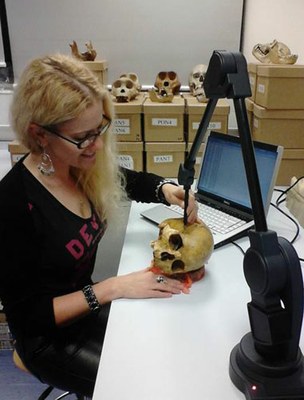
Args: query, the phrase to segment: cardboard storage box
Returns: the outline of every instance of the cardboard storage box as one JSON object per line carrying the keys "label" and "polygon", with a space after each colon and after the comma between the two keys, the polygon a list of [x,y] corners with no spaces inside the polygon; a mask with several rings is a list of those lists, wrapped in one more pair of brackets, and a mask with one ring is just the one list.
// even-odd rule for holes
{"label": "cardboard storage box", "polygon": [[251,134],[253,133],[253,115],[254,103],[250,98],[246,98],[245,100],[245,104],[247,113],[248,121]]}
{"label": "cardboard storage box", "polygon": [[137,98],[127,103],[117,103],[115,97],[112,96],[113,104],[114,104],[115,116],[113,123],[113,131],[117,136],[117,141],[123,141],[127,142],[136,141],[140,142],[143,140],[142,135],[142,128],[141,124],[142,108],[144,100],[144,95],[141,93]]}
{"label": "cardboard storage box", "polygon": [[[188,121],[187,124],[187,141],[191,142],[194,140],[196,133],[205,111],[208,103],[201,103],[193,96],[189,94],[185,94],[184,98],[186,102],[186,112]],[[230,107],[227,101],[223,99],[219,99],[216,106],[213,114],[210,120],[206,134],[207,137],[208,130],[218,131],[224,133],[228,133],[228,119],[229,115]]]}
{"label": "cardboard storage box", "polygon": [[165,103],[153,102],[147,97],[143,104],[144,122],[144,131],[145,141],[150,142],[184,142],[184,123],[185,101],[181,96],[174,96],[172,103]]}
{"label": "cardboard storage box", "polygon": [[304,109],[304,65],[258,65],[257,70],[257,79],[255,97],[255,103],[266,108],[273,109]]}
{"label": "cardboard storage box", "polygon": [[304,110],[273,110],[264,108],[254,103],[253,110],[253,138],[256,140],[274,144],[279,144],[287,148],[304,148]]}
{"label": "cardboard storage box", "polygon": [[256,92],[257,76],[257,66],[260,64],[252,63],[248,63],[247,65],[249,81],[252,94],[249,98],[250,99],[254,101]]}
{"label": "cardboard storage box", "polygon": [[10,153],[11,158],[11,162],[12,166],[21,158],[27,153],[28,153],[28,149],[24,146],[20,144],[18,140],[14,140],[8,144],[8,149]]}
{"label": "cardboard storage box", "polygon": [[183,163],[185,159],[185,153],[186,147],[185,143],[169,143],[157,142],[149,143],[145,142],[146,160],[146,170],[153,173],[158,174],[167,178],[176,178],[178,174],[180,163]]}
{"label": "cardboard storage box", "polygon": [[84,64],[97,75],[100,81],[103,85],[107,85],[108,81],[108,62],[105,60],[102,60],[98,61],[83,61]]}
{"label": "cardboard storage box", "polygon": [[[195,173],[194,177],[197,178],[198,178],[200,170],[202,160],[202,156],[205,148],[205,144],[203,143],[202,143],[196,156],[195,165],[194,164]],[[187,147],[186,158],[189,154],[189,152],[193,143],[191,142],[190,141],[187,145]]]}
{"label": "cardboard storage box", "polygon": [[289,186],[292,176],[300,177],[304,175],[304,149],[284,149],[283,156],[280,167],[276,183],[276,185]]}
{"label": "cardboard storage box", "polygon": [[297,219],[301,226],[304,228],[304,197],[300,192],[298,186],[299,184],[295,185],[297,186],[291,188],[288,192],[286,198],[286,206],[289,210]]}
{"label": "cardboard storage box", "polygon": [[118,142],[117,144],[118,154],[119,152],[118,158],[119,164],[124,167],[133,170],[139,171],[143,171],[143,148],[144,150],[143,142]]}

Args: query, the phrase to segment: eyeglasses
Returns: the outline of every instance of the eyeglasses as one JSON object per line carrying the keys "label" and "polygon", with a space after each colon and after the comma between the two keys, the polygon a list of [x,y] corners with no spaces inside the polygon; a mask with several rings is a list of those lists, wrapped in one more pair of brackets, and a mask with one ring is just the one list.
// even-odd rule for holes
{"label": "eyeglasses", "polygon": [[84,149],[88,147],[93,143],[94,143],[99,136],[105,133],[111,124],[112,121],[107,117],[108,116],[103,115],[103,120],[100,126],[96,128],[95,133],[90,133],[84,138],[78,141],[73,140],[57,132],[56,129],[52,126],[41,126],[37,124],[39,126],[49,132],[77,146],[78,149]]}

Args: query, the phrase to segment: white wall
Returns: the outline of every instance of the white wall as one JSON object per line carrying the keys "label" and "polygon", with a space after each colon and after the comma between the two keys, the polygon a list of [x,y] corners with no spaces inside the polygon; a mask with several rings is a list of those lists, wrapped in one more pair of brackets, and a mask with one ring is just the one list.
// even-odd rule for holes
{"label": "white wall", "polygon": [[260,43],[264,43],[271,42],[274,38],[284,43],[288,46],[293,54],[298,54],[298,59],[297,64],[304,64],[304,0],[246,0],[246,11],[244,21],[244,29],[243,52],[248,62],[258,62],[251,52],[255,44]]}
{"label": "white wall", "polygon": [[69,44],[74,40],[78,43],[80,52],[86,51],[85,43],[91,40],[98,54],[98,59],[106,59],[109,63],[109,85],[125,72],[137,72],[141,85],[153,85],[158,72],[164,70],[176,70],[183,85],[188,85],[188,74],[196,64],[202,63],[207,64],[214,49],[239,50],[243,0],[53,0],[49,1],[33,0],[6,0],[7,16],[10,35],[14,70],[17,80],[25,66],[32,58],[49,53],[59,52],[70,54]]}
{"label": "white wall", "polygon": [[[157,0],[144,4],[143,0],[127,0],[128,8],[121,7],[125,0],[88,0],[54,0],[50,2],[41,2],[41,0],[28,0],[24,2],[17,0],[7,0],[7,8],[15,73],[17,77],[29,59],[40,54],[44,50],[69,52],[69,44],[74,38],[82,46],[86,40],[91,39],[100,55],[109,60],[109,83],[127,69],[145,72],[144,84],[152,84],[156,73],[163,67],[171,67],[181,72],[182,84],[187,84],[187,74],[191,66],[200,61],[198,49],[200,45],[207,53],[214,49],[238,50],[235,42],[229,46],[224,39],[240,18],[241,7],[239,5],[238,14],[233,18],[226,16],[225,25],[217,17],[219,8],[223,12],[233,5],[232,10],[242,2],[233,0],[218,0],[213,13],[207,8],[201,8],[202,3],[206,6],[213,4],[213,0],[193,0],[185,2],[184,0]],[[251,53],[253,46],[258,43],[271,42],[274,38],[287,44],[293,53],[298,54],[298,63],[304,64],[304,0],[246,0],[246,9],[244,20],[243,52],[248,62],[258,62]],[[126,38],[130,38],[130,32],[126,36],[127,24],[134,23],[133,35],[137,31],[135,51],[138,56],[141,42],[144,54],[137,63],[133,57],[130,61],[125,53]],[[174,27],[182,38],[185,33],[193,37],[193,48],[184,46],[176,47],[169,43],[167,38],[171,36]],[[177,15],[181,22],[167,18],[171,22],[166,24],[166,14],[172,1],[177,9]],[[90,6],[99,4],[101,12],[98,25],[91,23],[97,18],[90,11]],[[156,44],[166,51],[166,60],[161,64],[162,58],[153,50]],[[231,114],[229,120],[229,129],[237,128],[232,102],[231,103]],[[113,27],[116,22],[118,27],[115,34],[103,36],[102,34],[105,24],[109,24],[111,33],[116,31]],[[147,25],[155,29],[147,36]],[[132,14],[136,9],[135,5],[140,8],[132,20]],[[194,29],[195,21],[199,21],[199,29]],[[186,14],[181,12],[186,3]],[[144,22],[138,26],[138,17]],[[210,22],[211,29],[207,27],[206,21]],[[216,35],[216,41],[210,42]],[[156,31],[159,25],[160,31]]]}

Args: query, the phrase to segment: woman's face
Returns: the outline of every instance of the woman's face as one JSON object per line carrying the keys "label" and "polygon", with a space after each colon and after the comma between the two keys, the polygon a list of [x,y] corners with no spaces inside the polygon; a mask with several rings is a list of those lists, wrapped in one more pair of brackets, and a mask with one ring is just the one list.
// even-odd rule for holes
{"label": "woman's face", "polygon": [[101,101],[96,101],[93,105],[89,107],[77,117],[69,121],[56,125],[56,132],[64,137],[60,137],[53,133],[49,132],[48,137],[48,143],[47,150],[57,171],[57,168],[74,167],[81,169],[89,169],[94,165],[96,158],[96,152],[103,148],[103,141],[102,134],[95,139],[87,148],[80,149],[74,144],[63,138],[78,142],[98,132],[98,128],[108,122],[103,118],[103,109]]}

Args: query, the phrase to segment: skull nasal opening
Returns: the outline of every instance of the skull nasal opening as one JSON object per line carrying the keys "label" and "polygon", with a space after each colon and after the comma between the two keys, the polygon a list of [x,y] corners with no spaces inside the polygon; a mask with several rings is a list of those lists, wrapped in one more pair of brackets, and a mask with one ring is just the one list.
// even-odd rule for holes
{"label": "skull nasal opening", "polygon": [[173,261],[171,268],[172,270],[172,272],[177,271],[183,271],[185,268],[185,263],[181,260],[177,260]]}
{"label": "skull nasal opening", "polygon": [[172,260],[176,257],[175,256],[167,252],[162,252],[161,255],[161,260],[164,261],[168,260]]}

